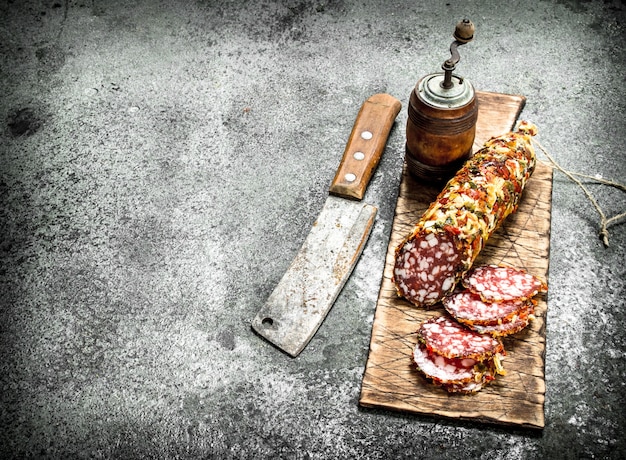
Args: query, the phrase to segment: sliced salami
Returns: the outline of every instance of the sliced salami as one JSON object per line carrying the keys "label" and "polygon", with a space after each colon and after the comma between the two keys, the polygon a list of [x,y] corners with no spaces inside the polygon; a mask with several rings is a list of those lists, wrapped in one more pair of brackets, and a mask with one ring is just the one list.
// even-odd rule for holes
{"label": "sliced salami", "polygon": [[442,316],[429,319],[423,322],[417,331],[418,342],[414,349],[413,360],[417,367],[428,379],[452,393],[473,393],[478,391],[487,383],[495,379],[496,373],[505,374],[499,361],[505,353],[501,341],[488,335],[483,335],[470,330],[447,316]]}
{"label": "sliced salami", "polygon": [[473,380],[475,375],[474,370],[475,360],[468,358],[461,359],[457,358],[453,359],[443,357],[429,352],[424,344],[418,343],[414,350],[414,360],[418,368],[428,377],[437,383],[466,383]]}
{"label": "sliced salami", "polygon": [[425,321],[421,324],[417,332],[418,340],[426,346],[429,352],[448,358],[469,358],[479,361],[483,361],[499,354],[504,354],[504,347],[500,341],[488,335],[480,334],[465,327],[447,316],[438,316]]}
{"label": "sliced salami", "polygon": [[414,350],[414,361],[417,367],[424,375],[427,378],[435,384],[441,386],[451,393],[473,393],[478,391],[487,383],[495,379],[495,370],[493,365],[477,364],[475,360],[467,358],[463,359],[450,359],[429,352],[424,344],[418,343]]}
{"label": "sliced salami", "polygon": [[466,394],[475,393],[481,390],[486,383],[495,379],[492,374],[484,374],[484,378],[479,382],[474,381],[463,384],[455,383],[442,385],[448,392],[453,393],[461,393]]}
{"label": "sliced salami", "polygon": [[408,236],[396,247],[393,279],[398,295],[418,306],[428,306],[439,302],[443,297],[452,293],[456,285],[470,268],[489,237],[502,223],[507,216],[516,211],[525,185],[535,168],[536,160],[530,137],[536,135],[536,126],[526,122],[521,122],[518,130],[489,140],[482,149],[472,156],[449,182],[422,216]]}
{"label": "sliced salami", "polygon": [[547,286],[543,281],[527,272],[523,270],[507,266],[483,265],[473,269],[463,278],[462,283],[465,287],[482,298],[486,302],[521,301],[529,299],[541,292],[546,292]]}
{"label": "sliced salami", "polygon": [[527,302],[525,308],[512,318],[505,322],[499,324],[487,325],[475,325],[470,326],[472,329],[481,334],[488,334],[494,337],[502,337],[517,333],[527,327],[533,318],[534,310],[534,302]]}
{"label": "sliced salami", "polygon": [[525,308],[527,301],[515,300],[488,303],[482,300],[480,296],[468,290],[463,290],[443,299],[444,308],[458,321],[467,326],[478,325],[486,326],[499,324],[508,322],[515,316],[519,314],[521,310]]}

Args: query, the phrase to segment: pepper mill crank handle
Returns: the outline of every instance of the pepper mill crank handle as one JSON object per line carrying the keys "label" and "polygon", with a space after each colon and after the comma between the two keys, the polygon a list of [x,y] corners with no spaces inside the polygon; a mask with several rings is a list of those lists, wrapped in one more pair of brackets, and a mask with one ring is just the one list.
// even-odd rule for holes
{"label": "pepper mill crank handle", "polygon": [[475,29],[474,24],[468,19],[464,19],[457,23],[454,34],[455,41],[452,42],[450,49],[451,57],[447,60],[446,60],[442,66],[442,70],[444,70],[444,81],[441,83],[444,88],[452,88],[452,73],[455,69],[456,65],[460,60],[460,55],[458,51],[458,47],[473,40]]}

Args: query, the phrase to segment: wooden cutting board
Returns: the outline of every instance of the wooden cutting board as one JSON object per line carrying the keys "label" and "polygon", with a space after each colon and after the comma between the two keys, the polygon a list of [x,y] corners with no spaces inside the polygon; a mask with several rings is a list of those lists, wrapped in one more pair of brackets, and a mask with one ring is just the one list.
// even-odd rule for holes
{"label": "wooden cutting board", "polygon": [[[361,406],[406,411],[417,414],[543,429],[544,425],[545,382],[544,377],[545,329],[547,308],[546,295],[539,296],[535,314],[536,318],[524,331],[503,339],[507,355],[503,362],[507,375],[499,377],[476,394],[468,395],[452,394],[426,381],[412,364],[412,351],[417,342],[415,331],[422,320],[445,313],[441,306],[429,310],[413,306],[398,296],[391,280],[395,248],[411,230],[423,212],[436,197],[440,189],[418,182],[409,175],[405,165],[401,180],[399,194],[373,326],[369,354],[361,389],[360,402]],[[488,241],[475,264],[506,264],[525,269],[547,281],[548,276],[552,180],[552,168],[544,163],[538,162],[535,172],[528,182],[518,209]],[[474,150],[479,149],[488,138],[508,132],[512,129],[525,103],[523,96],[478,92],[479,110]]]}

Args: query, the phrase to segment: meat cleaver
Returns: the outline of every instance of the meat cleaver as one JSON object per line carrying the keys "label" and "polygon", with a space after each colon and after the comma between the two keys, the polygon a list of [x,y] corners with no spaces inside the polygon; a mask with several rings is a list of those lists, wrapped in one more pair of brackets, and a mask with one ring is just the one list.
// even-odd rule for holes
{"label": "meat cleaver", "polygon": [[298,356],[319,328],[354,268],[372,229],[377,211],[376,207],[361,201],[367,186],[379,162],[385,147],[389,133],[401,108],[400,101],[388,94],[375,94],[365,101],[358,114],[338,169],[330,187],[330,194],[305,241],[286,272],[252,322],[252,328],[260,335],[292,357]]}

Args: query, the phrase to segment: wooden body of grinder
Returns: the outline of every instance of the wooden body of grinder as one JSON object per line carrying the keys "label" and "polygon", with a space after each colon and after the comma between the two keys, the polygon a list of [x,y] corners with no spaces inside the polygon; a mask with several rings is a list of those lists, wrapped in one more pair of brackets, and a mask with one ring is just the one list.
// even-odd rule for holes
{"label": "wooden body of grinder", "polygon": [[416,178],[432,182],[440,182],[450,179],[467,159],[471,156],[479,107],[470,81],[452,73],[460,59],[457,47],[472,40],[474,33],[474,25],[466,18],[457,24],[454,36],[455,40],[450,47],[451,57],[442,66],[443,72],[427,75],[420,79],[410,96],[406,132],[406,161],[409,172]]}

